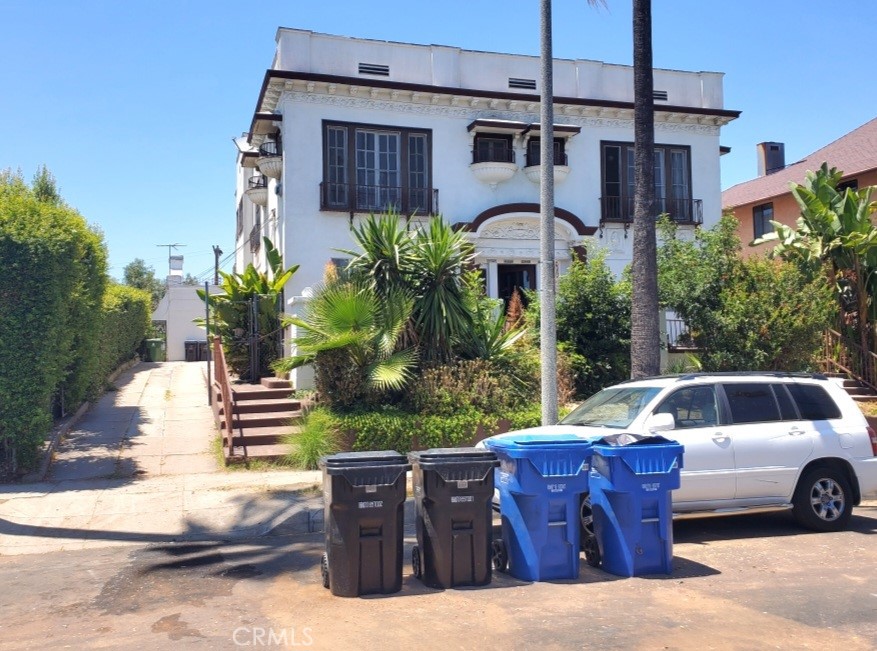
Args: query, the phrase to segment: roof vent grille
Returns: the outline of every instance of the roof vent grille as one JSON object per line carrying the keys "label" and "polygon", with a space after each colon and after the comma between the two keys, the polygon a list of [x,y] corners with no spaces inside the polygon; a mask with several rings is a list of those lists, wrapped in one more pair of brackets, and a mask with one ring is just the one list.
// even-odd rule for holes
{"label": "roof vent grille", "polygon": [[359,74],[364,74],[385,76],[389,76],[390,73],[388,65],[364,63],[359,63],[358,68]]}
{"label": "roof vent grille", "polygon": [[519,89],[536,90],[536,82],[534,79],[514,78],[509,78],[508,83],[509,88],[514,89]]}
{"label": "roof vent grille", "polygon": [[668,101],[668,92],[665,90],[653,90],[653,99],[660,101]]}

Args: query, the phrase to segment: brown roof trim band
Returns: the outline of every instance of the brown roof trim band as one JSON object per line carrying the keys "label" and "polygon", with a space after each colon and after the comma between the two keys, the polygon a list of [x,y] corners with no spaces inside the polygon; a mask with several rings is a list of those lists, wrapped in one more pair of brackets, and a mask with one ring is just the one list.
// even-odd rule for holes
{"label": "brown roof trim band", "polygon": [[[455,229],[470,232],[476,232],[488,219],[501,215],[518,212],[525,212],[538,214],[540,210],[540,205],[536,203],[511,203],[492,207],[479,214],[470,222],[459,222],[453,225]],[[555,207],[555,217],[570,224],[579,236],[591,236],[597,232],[597,228],[586,226],[582,220],[574,214],[567,210]]]}
{"label": "brown roof trim band", "polygon": [[[439,94],[462,95],[474,97],[539,102],[540,98],[538,94],[526,94],[428,85],[377,79],[373,79],[282,70],[268,69],[265,74],[254,114],[258,112],[271,78],[331,83],[417,92]],[[721,109],[709,109],[669,105],[655,106],[656,113],[679,113],[736,118],[740,116],[740,111]],[[564,97],[555,95],[554,102],[559,103],[605,108],[634,109],[634,102]]]}

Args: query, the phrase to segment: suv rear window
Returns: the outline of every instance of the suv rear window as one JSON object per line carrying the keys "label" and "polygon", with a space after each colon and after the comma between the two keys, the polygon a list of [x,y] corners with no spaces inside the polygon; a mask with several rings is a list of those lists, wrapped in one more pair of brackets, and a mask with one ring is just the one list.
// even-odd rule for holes
{"label": "suv rear window", "polygon": [[722,384],[730,407],[733,424],[747,423],[778,421],[780,417],[778,406],[770,386],[763,383],[736,383],[732,384]]}
{"label": "suv rear window", "polygon": [[828,393],[822,387],[809,384],[788,384],[786,386],[797,404],[802,420],[823,420],[841,418],[840,410]]}

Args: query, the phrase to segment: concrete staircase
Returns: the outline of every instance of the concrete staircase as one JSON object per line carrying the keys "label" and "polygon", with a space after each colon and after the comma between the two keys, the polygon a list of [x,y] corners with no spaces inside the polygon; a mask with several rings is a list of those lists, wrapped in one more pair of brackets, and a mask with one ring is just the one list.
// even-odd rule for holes
{"label": "concrete staircase", "polygon": [[[302,413],[301,402],[290,397],[293,390],[289,381],[275,378],[262,378],[259,384],[232,384],[235,407],[231,416],[233,429],[232,446],[223,438],[226,463],[240,462],[255,458],[267,460],[279,459],[289,453],[291,446],[281,443],[284,436],[297,432]],[[214,385],[214,414],[217,426],[224,433],[230,410],[223,404],[220,386]]]}
{"label": "concrete staircase", "polygon": [[852,378],[845,374],[835,373],[827,373],[826,375],[833,381],[841,385],[844,389],[852,398],[858,402],[877,402],[877,393],[871,388]]}

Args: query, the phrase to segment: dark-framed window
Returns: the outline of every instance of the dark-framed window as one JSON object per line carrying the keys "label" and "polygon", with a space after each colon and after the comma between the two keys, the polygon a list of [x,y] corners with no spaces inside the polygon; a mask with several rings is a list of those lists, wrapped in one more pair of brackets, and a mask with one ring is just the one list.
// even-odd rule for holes
{"label": "dark-framed window", "polygon": [[769,233],[773,232],[774,228],[770,222],[774,219],[773,212],[773,204],[770,202],[763,204],[757,205],[753,207],[753,218],[754,238],[759,238]]}
{"label": "dark-framed window", "polygon": [[324,161],[321,206],[325,210],[340,210],[358,212],[380,212],[392,210],[405,214],[420,213],[432,214],[431,161],[431,130],[368,124],[323,121],[323,155]]}
{"label": "dark-framed window", "polygon": [[854,191],[858,191],[858,179],[851,179],[849,180],[838,183],[836,187],[836,191],[840,194],[845,194],[846,189],[850,189]]}
{"label": "dark-framed window", "polygon": [[[700,223],[702,219],[700,201],[692,199],[691,178],[691,148],[685,145],[656,144],[654,154],[655,216],[666,213],[677,222]],[[602,220],[632,222],[634,209],[634,143],[602,141],[601,147],[602,197]]]}
{"label": "dark-framed window", "polygon": [[[539,137],[529,138],[527,145],[526,165],[527,167],[540,165],[541,157],[541,141]],[[565,150],[565,138],[554,138],[554,165],[568,165]]]}
{"label": "dark-framed window", "polygon": [[473,153],[473,163],[492,162],[506,162],[510,163],[515,162],[515,158],[512,135],[508,134],[484,133],[476,133],[474,140]]}

